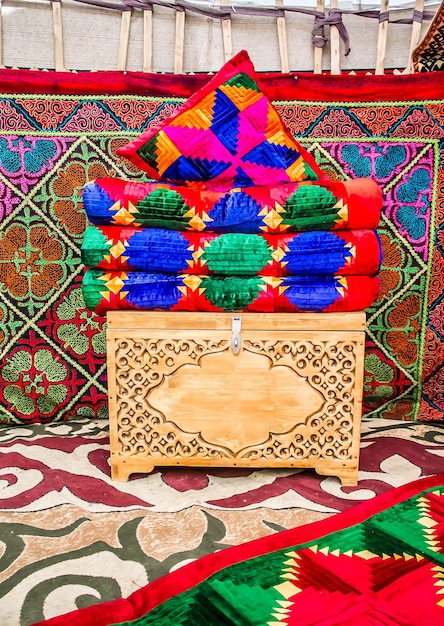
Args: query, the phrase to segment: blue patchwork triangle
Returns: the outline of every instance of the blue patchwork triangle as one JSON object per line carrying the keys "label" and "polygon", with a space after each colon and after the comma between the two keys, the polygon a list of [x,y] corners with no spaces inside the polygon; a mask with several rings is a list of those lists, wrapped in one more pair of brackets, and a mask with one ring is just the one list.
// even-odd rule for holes
{"label": "blue patchwork triangle", "polygon": [[216,90],[216,96],[214,104],[213,111],[211,130],[214,134],[228,150],[233,155],[237,154],[239,125],[239,117],[238,119],[239,110],[234,104],[223,92]]}
{"label": "blue patchwork triangle", "polygon": [[206,181],[216,177],[227,169],[231,165],[222,161],[185,157],[181,154],[164,172],[162,177],[167,180]]}
{"label": "blue patchwork triangle", "polygon": [[256,183],[243,171],[241,167],[236,168],[236,175],[234,181],[234,187],[251,187],[256,185]]}
{"label": "blue patchwork triangle", "polygon": [[286,169],[299,157],[299,152],[291,148],[290,148],[276,144],[272,144],[267,141],[265,141],[255,147],[243,156],[241,160],[248,162],[267,167],[279,168],[280,167]]}

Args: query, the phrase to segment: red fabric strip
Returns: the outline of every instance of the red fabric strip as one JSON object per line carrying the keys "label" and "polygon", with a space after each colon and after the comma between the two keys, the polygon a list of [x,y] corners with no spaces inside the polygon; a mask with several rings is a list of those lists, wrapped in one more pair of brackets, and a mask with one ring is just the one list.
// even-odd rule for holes
{"label": "red fabric strip", "polygon": [[[336,102],[354,102],[359,92],[359,101],[402,101],[436,99],[441,99],[444,92],[444,72],[435,72],[407,75],[358,75],[348,76],[315,75],[311,73],[295,74],[258,73],[258,79],[261,86],[272,100],[288,99]],[[87,95],[114,95],[127,94],[187,98],[209,81],[211,76],[204,74],[189,75],[155,74],[136,72],[108,71],[75,73],[50,71],[12,70],[0,70],[0,93],[78,94]]]}

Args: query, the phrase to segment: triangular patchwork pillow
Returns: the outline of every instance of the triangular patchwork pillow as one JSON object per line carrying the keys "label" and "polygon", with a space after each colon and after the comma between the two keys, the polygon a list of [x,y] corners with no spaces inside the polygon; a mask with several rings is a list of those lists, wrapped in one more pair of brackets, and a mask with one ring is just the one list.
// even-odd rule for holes
{"label": "triangular patchwork pillow", "polygon": [[221,69],[208,83],[185,102],[174,115],[156,126],[144,132],[136,139],[118,150],[118,154],[129,159],[153,179],[176,184],[192,185],[198,183],[212,189],[224,189],[317,180],[325,177],[313,158],[292,136],[283,123],[271,101],[259,87],[254,67],[246,52],[242,51],[226,64]]}

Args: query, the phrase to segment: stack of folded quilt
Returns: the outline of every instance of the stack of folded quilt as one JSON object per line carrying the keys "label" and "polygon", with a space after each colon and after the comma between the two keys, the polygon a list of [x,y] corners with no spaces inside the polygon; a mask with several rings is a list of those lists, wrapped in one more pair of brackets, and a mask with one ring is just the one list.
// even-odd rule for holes
{"label": "stack of folded quilt", "polygon": [[377,232],[383,196],[375,182],[367,178],[335,182],[328,180],[309,153],[292,138],[269,99],[262,92],[247,52],[241,52],[170,118],[145,132],[118,152],[144,170],[153,182],[134,182],[109,177],[86,184],[83,193],[84,206],[91,225],[86,230],[81,255],[88,269],[82,283],[85,304],[100,315],[114,309],[193,311],[247,311],[252,312],[351,311],[369,308],[378,293],[381,253]]}

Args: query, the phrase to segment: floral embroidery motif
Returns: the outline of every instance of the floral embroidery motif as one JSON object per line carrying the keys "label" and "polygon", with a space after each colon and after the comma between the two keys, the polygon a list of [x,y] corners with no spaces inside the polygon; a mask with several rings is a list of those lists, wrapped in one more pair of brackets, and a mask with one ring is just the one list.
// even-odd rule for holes
{"label": "floral embroidery motif", "polygon": [[0,281],[2,290],[7,291],[15,298],[20,299],[24,298],[30,290],[32,296],[39,299],[46,297],[52,290],[57,289],[60,283],[66,276],[65,262],[63,258],[64,249],[56,235],[42,225],[26,227],[20,224],[14,224],[8,228],[4,234],[0,236]]}
{"label": "floral embroidery motif", "polygon": [[16,350],[1,370],[1,376],[4,382],[3,397],[12,410],[16,410],[24,416],[29,417],[39,412],[46,416],[54,412],[60,404],[64,402],[68,395],[68,389],[64,383],[68,373],[67,367],[48,349],[39,349],[35,353],[23,350]]}

